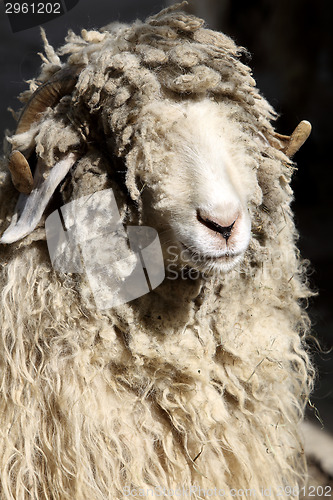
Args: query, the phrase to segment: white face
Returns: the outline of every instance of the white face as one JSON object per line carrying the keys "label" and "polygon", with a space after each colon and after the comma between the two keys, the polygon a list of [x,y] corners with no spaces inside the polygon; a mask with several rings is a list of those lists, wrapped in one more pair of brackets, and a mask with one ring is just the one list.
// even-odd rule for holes
{"label": "white face", "polygon": [[181,250],[181,257],[183,261],[196,268],[204,270],[218,270],[225,272],[233,268],[236,263],[240,261],[250,241],[251,223],[247,208],[247,200],[239,185],[238,173],[220,137],[205,132],[200,134],[196,150],[184,147],[184,162],[186,166],[184,174],[191,188],[188,195],[187,203],[181,206],[178,212],[174,211],[174,215],[171,220],[171,226]]}
{"label": "white face", "polygon": [[170,125],[170,136],[175,137],[171,145],[173,156],[164,166],[167,176],[163,181],[164,208],[168,213],[168,222],[172,233],[163,243],[164,247],[168,244],[176,246],[180,264],[204,271],[226,272],[232,269],[242,258],[249,244],[251,231],[251,222],[247,207],[248,201],[256,183],[256,178],[253,165],[246,164],[248,156],[245,152],[244,140],[240,140],[240,128],[223,114],[224,109],[209,101],[204,101],[177,107],[174,120]]}
{"label": "white face", "polygon": [[213,168],[207,168],[206,174],[204,178],[199,179],[197,175],[193,175],[193,196],[186,210],[175,215],[171,222],[174,233],[181,250],[180,256],[184,263],[203,270],[218,270],[226,272],[233,268],[241,259],[249,244],[251,231],[251,223],[246,204],[235,188],[227,172],[227,160],[220,158],[219,165],[220,172],[217,176]]}

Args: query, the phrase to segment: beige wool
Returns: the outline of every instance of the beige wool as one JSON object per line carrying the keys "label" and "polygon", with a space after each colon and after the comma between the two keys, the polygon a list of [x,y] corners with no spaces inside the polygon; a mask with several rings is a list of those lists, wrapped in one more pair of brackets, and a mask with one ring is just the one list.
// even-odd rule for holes
{"label": "beige wool", "polygon": [[[313,371],[304,340],[310,326],[303,302],[311,295],[306,285],[305,268],[296,246],[297,235],[290,206],[293,196],[289,185],[294,166],[279,149],[272,122],[276,114],[257,89],[249,68],[238,59],[244,51],[225,35],[204,28],[203,21],[171,7],[144,22],[108,26],[100,31],[82,31],[81,37],[70,32],[65,45],[56,54],[47,42],[41,72],[21,98],[27,102],[36,88],[62,67],[80,70],[75,90],[52,108],[47,109],[27,132],[8,138],[13,147],[25,153],[34,147],[49,169],[69,151],[79,152],[79,158],[47,209],[47,215],[61,204],[104,189],[113,188],[123,223],[146,225],[158,229],[167,265],[167,246],[176,242],[168,224],[186,204],[192,180],[185,177],[183,144],[191,144],[191,114],[209,112],[227,139],[228,154],[233,159],[249,195],[248,208],[252,222],[251,242],[240,265],[223,275],[207,265],[201,277],[189,279],[185,262],[179,257],[176,264],[188,279],[166,279],[158,288],[135,300],[102,312],[95,307],[85,277],[78,274],[59,275],[50,264],[42,220],[31,234],[11,245],[1,245],[0,448],[0,499],[100,500],[128,498],[128,491],[160,493],[158,488],[192,490],[191,498],[202,499],[210,488],[224,491],[224,498],[242,497],[241,490],[252,488],[258,498],[265,498],[262,488],[271,488],[271,498],[277,498],[282,488],[302,486],[305,475],[304,454],[298,432],[311,387]],[[2,231],[8,226],[17,198],[4,160],[2,164],[0,218]],[[190,145],[189,159],[196,146]]]}

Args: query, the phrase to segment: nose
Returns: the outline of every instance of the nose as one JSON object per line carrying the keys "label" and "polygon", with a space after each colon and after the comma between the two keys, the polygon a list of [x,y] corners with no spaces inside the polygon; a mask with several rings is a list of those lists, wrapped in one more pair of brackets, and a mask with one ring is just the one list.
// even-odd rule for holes
{"label": "nose", "polygon": [[230,224],[230,217],[229,220],[225,220],[221,217],[213,217],[201,210],[197,210],[197,220],[202,224],[209,229],[222,235],[222,236],[227,242],[232,233],[235,224],[238,217],[238,215],[234,215],[231,219],[232,221]]}

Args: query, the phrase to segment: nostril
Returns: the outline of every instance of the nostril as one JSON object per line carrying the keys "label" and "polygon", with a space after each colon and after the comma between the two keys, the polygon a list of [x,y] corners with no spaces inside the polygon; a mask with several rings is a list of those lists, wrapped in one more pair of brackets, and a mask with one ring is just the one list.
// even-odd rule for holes
{"label": "nostril", "polygon": [[223,238],[227,241],[231,235],[233,228],[237,218],[229,225],[222,225],[219,221],[212,219],[210,219],[204,215],[201,214],[199,210],[197,210],[197,220],[204,225],[209,229],[222,235]]}

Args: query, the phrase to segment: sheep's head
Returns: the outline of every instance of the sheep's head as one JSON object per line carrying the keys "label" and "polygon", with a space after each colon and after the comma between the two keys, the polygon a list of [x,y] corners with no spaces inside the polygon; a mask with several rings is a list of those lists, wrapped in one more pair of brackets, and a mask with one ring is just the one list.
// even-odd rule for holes
{"label": "sheep's head", "polygon": [[143,111],[150,116],[145,127],[138,135],[145,138],[142,144],[143,160],[136,170],[143,188],[140,197],[143,204],[144,223],[154,226],[159,220],[157,229],[161,235],[165,256],[177,254],[177,259],[180,265],[185,265],[205,271],[228,271],[242,258],[250,241],[251,223],[248,205],[257,194],[256,170],[258,166],[247,150],[246,137],[240,124],[232,118],[235,108],[232,104],[222,105],[205,99],[197,102],[188,102],[184,104],[160,103],[151,104]]}
{"label": "sheep's head", "polygon": [[[127,172],[124,186],[140,210],[140,223],[154,227],[159,232],[166,260],[171,246],[179,263],[205,271],[214,270],[226,272],[241,260],[250,242],[252,215],[263,199],[257,175],[262,158],[274,156],[277,149],[282,150],[280,161],[288,161],[284,153],[290,156],[296,152],[309,133],[309,127],[306,123],[290,137],[276,134],[270,122],[275,115],[271,107],[259,94],[249,68],[237,59],[241,51],[228,37],[202,28],[202,20],[175,11],[173,7],[142,24],[90,33],[84,31],[81,38],[71,34],[61,54],[70,53],[68,65],[61,65],[60,60],[47,64],[41,79],[43,83],[32,96],[22,114],[17,133],[12,139],[14,149],[9,162],[14,185],[22,191],[12,223],[1,239],[0,243],[12,243],[31,233],[39,222],[54,191],[77,161],[92,146],[107,160],[113,156],[122,157]],[[27,159],[31,155],[37,157],[35,172],[32,177]]]}

